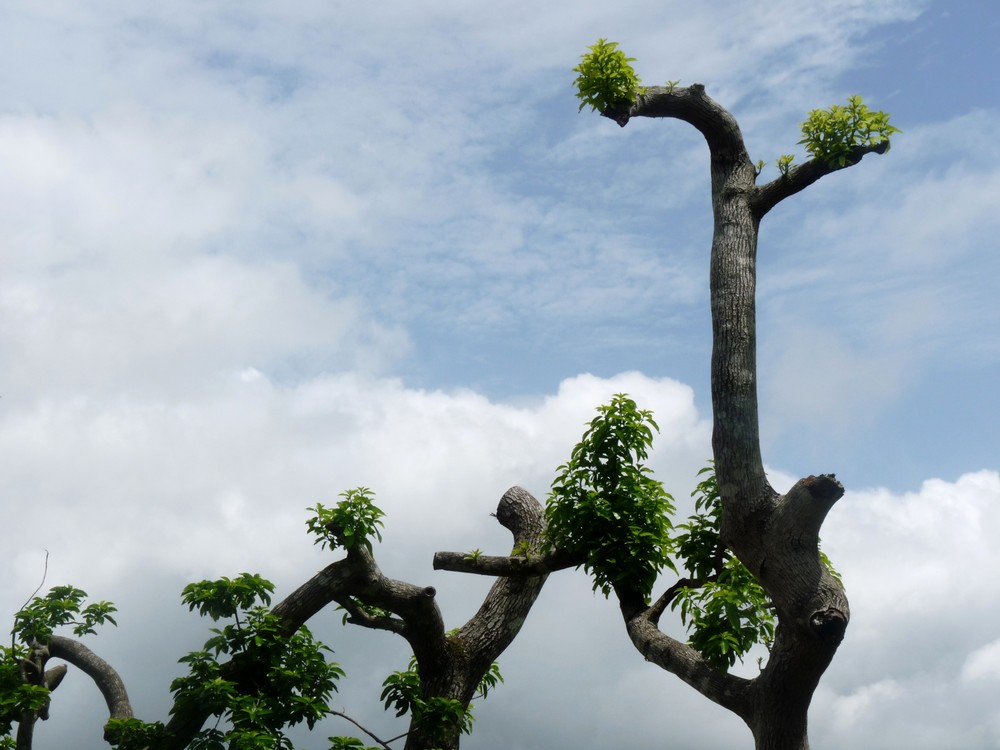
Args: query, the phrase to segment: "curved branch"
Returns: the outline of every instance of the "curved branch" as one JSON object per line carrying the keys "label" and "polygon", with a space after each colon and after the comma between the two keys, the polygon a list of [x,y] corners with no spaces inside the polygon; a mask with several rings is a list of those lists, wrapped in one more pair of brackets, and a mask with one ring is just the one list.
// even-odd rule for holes
{"label": "curved branch", "polygon": [[753,681],[738,677],[715,669],[693,648],[670,637],[658,629],[654,619],[659,616],[652,607],[642,612],[625,618],[627,631],[636,649],[650,662],[673,674],[710,700],[732,711],[745,720],[751,716],[753,708]]}
{"label": "curved branch", "polygon": [[725,151],[730,158],[739,157],[741,152],[749,164],[749,157],[746,153],[740,128],[735,118],[724,108],[707,95],[703,84],[696,83],[686,87],[668,87],[654,86],[645,88],[627,111],[615,113],[603,113],[623,126],[633,117],[674,118],[688,123],[701,132],[713,153]]}
{"label": "curved branch", "polygon": [[79,641],[61,636],[53,635],[48,644],[49,655],[53,658],[59,658],[77,667],[92,679],[104,697],[111,719],[127,719],[133,717],[133,712],[124,683],[114,668]]}
{"label": "curved branch", "polygon": [[714,575],[704,579],[682,578],[678,580],[673,584],[648,608],[646,616],[648,617],[652,624],[656,625],[665,610],[671,603],[681,590],[686,589],[697,589],[717,580],[718,575]]}

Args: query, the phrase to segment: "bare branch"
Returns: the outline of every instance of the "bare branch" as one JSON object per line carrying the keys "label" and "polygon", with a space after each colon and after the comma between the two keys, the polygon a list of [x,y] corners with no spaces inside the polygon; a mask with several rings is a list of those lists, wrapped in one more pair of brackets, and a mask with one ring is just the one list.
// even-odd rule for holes
{"label": "bare branch", "polygon": [[658,616],[652,607],[631,617],[626,617],[627,631],[636,649],[649,661],[672,673],[710,700],[732,711],[745,720],[749,717],[753,707],[752,702],[753,682],[715,669],[693,648],[665,634],[656,627],[654,616]]}
{"label": "bare branch", "polygon": [[389,743],[405,736],[405,734],[396,737],[388,741],[384,741],[363,725],[353,718],[345,713],[339,711],[331,710],[330,715],[341,717],[354,725],[386,750],[391,750]]}
{"label": "bare branch", "polygon": [[512,578],[541,575],[581,565],[583,561],[557,551],[544,555],[488,556],[457,552],[436,552],[433,559],[433,569],[489,576],[508,577]]}
{"label": "bare branch", "polygon": [[124,683],[115,669],[107,662],[98,656],[86,646],[77,640],[61,636],[53,635],[48,643],[49,655],[53,658],[60,658],[77,667],[91,678],[104,696],[109,713],[110,718],[115,719],[133,718],[133,712]]}

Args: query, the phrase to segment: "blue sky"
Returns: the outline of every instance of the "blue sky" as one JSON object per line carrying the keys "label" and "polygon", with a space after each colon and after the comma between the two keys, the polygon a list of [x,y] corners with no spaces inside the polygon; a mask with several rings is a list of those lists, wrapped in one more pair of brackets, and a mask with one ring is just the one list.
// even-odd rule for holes
{"label": "blue sky", "polygon": [[[758,321],[763,454],[777,486],[806,474],[835,471],[849,489],[824,528],[824,545],[846,577],[854,615],[848,637],[817,695],[811,720],[813,747],[1000,747],[998,598],[1000,503],[998,448],[1000,167],[997,39],[1000,10],[989,2],[909,0],[742,3],[496,3],[178,2],[156,7],[111,0],[10,0],[0,32],[0,480],[6,513],[0,536],[12,572],[0,585],[0,610],[13,612],[37,585],[49,549],[49,584],[71,582],[120,605],[122,627],[91,644],[121,662],[145,718],[162,718],[169,679],[154,673],[200,642],[204,628],[176,605],[186,581],[253,570],[290,589],[327,561],[303,536],[304,508],[356,485],[372,486],[389,515],[386,541],[377,554],[388,574],[435,584],[450,622],[472,613],[484,584],[429,569],[435,549],[501,550],[507,542],[486,516],[506,487],[519,483],[541,497],[596,406],[624,390],[655,411],[662,428],[653,465],[682,505],[710,451],[707,149],[690,127],[671,121],[634,121],[625,128],[576,107],[571,68],[598,36],[620,41],[646,83],[699,82],[738,118],[752,156],[769,162],[794,151],[804,113],[860,94],[902,129],[888,153],[825,179],[771,211],[761,230]],[[507,685],[480,708],[472,748],[728,746],[746,746],[747,730],[632,651],[613,605],[593,597],[581,572],[550,580],[521,638],[503,658]],[[333,615],[319,627],[349,668],[343,706],[376,723],[380,676],[406,664],[405,651],[376,634],[343,630]],[[39,729],[39,747],[63,747],[77,717],[101,708],[80,679],[63,683],[51,723]]]}

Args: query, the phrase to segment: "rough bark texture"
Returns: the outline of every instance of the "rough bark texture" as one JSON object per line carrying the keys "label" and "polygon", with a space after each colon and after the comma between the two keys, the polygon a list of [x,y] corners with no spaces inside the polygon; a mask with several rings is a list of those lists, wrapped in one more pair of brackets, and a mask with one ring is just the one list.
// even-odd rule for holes
{"label": "rough bark texture", "polygon": [[[832,475],[804,478],[783,496],[774,491],[766,479],[760,452],[757,403],[755,295],[757,242],[760,219],[780,201],[839,168],[813,159],[765,185],[756,186],[757,173],[748,155],[736,120],[697,84],[683,89],[650,88],[628,111],[611,114],[622,127],[633,117],[672,117],[686,121],[703,133],[709,147],[714,228],[711,253],[710,278],[713,345],[711,368],[715,470],[723,506],[721,532],[724,542],[759,580],[775,604],[779,624],[769,661],[758,677],[749,681],[713,671],[688,647],[662,633],[656,625],[657,607],[623,612],[632,641],[645,657],[675,674],[710,699],[740,715],[752,730],[758,750],[804,750],[808,748],[807,713],[813,692],[842,639],[850,617],[845,593],[818,558],[818,532],[826,514],[844,490]],[[856,148],[845,166],[851,166],[870,151],[885,152],[887,142],[875,148]]]}

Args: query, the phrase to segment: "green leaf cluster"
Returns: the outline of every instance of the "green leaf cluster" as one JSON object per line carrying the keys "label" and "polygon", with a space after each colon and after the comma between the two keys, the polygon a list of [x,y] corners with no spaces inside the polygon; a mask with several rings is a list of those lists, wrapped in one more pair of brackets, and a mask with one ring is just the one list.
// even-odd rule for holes
{"label": "green leaf cluster", "polygon": [[752,647],[759,643],[769,648],[773,641],[775,622],[770,600],[755,578],[737,558],[729,557],[716,577],[699,587],[682,589],[672,603],[672,608],[679,609],[682,621],[689,629],[689,644],[698,650],[707,661],[717,668],[724,671],[743,658]]}
{"label": "green leaf cluster", "polygon": [[[214,620],[233,618],[233,622],[212,630],[213,635],[200,651],[193,652],[179,660],[188,666],[188,674],[173,681],[171,689],[175,697],[174,712],[195,704],[228,723],[229,729],[210,728],[199,733],[195,747],[211,750],[226,748],[259,749],[292,748],[282,729],[304,722],[311,728],[330,712],[328,702],[343,671],[336,663],[327,661],[324,652],[331,651],[303,626],[291,634],[286,634],[283,622],[266,608],[274,585],[257,575],[245,573],[235,579],[225,578],[191,584],[184,589],[182,599],[189,607]],[[224,666],[217,659],[222,655],[229,656],[230,664]]]}
{"label": "green leaf cluster", "polygon": [[[381,696],[386,710],[394,710],[397,717],[410,714],[414,725],[437,739],[444,740],[457,726],[463,734],[471,734],[474,718],[471,707],[464,707],[459,700],[438,696],[423,698],[418,665],[415,658],[411,658],[406,670],[394,672],[385,679]],[[483,698],[503,680],[498,664],[494,662],[481,679],[476,692],[476,697]]]}
{"label": "green leaf cluster", "polygon": [[189,611],[198,610],[200,615],[207,616],[216,621],[220,619],[238,616],[239,611],[251,608],[259,602],[269,604],[271,600],[270,595],[274,590],[273,584],[257,574],[243,573],[235,579],[223,578],[216,580],[205,580],[189,584],[182,590],[182,602],[189,606]]}
{"label": "green leaf cluster", "polygon": [[792,161],[794,160],[794,155],[788,154],[782,154],[776,161],[776,165],[779,171],[782,176],[787,176],[790,170]]}
{"label": "green leaf cluster", "polygon": [[682,621],[688,627],[690,644],[712,665],[721,670],[731,667],[759,642],[769,648],[773,640],[775,620],[769,597],[751,573],[722,543],[720,535],[721,501],[714,469],[711,465],[698,472],[702,478],[692,494],[695,499],[695,513],[681,526],[675,540],[678,558],[682,560],[687,574],[698,583],[680,590],[671,603],[672,609],[679,609]]}
{"label": "green leaf cluster", "polygon": [[307,520],[307,529],[315,537],[314,542],[324,547],[328,544],[333,548],[342,548],[348,551],[362,544],[370,553],[372,549],[372,537],[381,542],[384,512],[374,504],[374,493],[364,486],[344,491],[340,496],[344,498],[330,509],[319,503],[313,508],[308,508],[314,515]]}
{"label": "green leaf cluster", "polygon": [[644,464],[657,426],[650,411],[638,409],[636,402],[624,394],[616,394],[609,404],[598,407],[598,414],[573,450],[570,460],[558,468],[559,473],[552,485],[546,509],[548,543],[584,560],[583,567],[594,577],[594,588],[607,596],[615,589],[639,594],[647,600],[660,571],[665,567],[675,569],[671,557],[671,530],[672,498]]}
{"label": "green leaf cluster", "polygon": [[147,722],[134,718],[127,719],[110,719],[105,726],[105,735],[112,746],[126,750],[154,747],[166,739],[168,734],[164,725],[160,722]]}
{"label": "green leaf cluster", "polygon": [[579,111],[588,105],[594,110],[602,113],[627,107],[635,102],[638,94],[642,93],[641,81],[630,64],[636,59],[628,57],[618,47],[618,43],[598,39],[597,43],[588,47],[588,52],[581,56],[581,62],[572,70],[579,74],[575,80],[577,91],[576,95],[581,101]]}
{"label": "green leaf cluster", "polygon": [[889,136],[902,131],[889,124],[889,116],[886,112],[870,110],[859,95],[848,97],[847,105],[834,105],[825,110],[819,109],[811,111],[801,127],[803,138],[799,141],[812,156],[834,167],[846,167],[854,148],[876,146],[884,142],[888,145]]}
{"label": "green leaf cluster", "polygon": [[95,633],[95,627],[106,622],[117,625],[111,614],[117,610],[110,602],[102,601],[83,606],[87,593],[70,585],[53,587],[45,596],[33,598],[30,603],[15,615],[14,632],[24,644],[36,641],[46,644],[56,627],[72,625],[72,632],[78,636]]}
{"label": "green leaf cluster", "polygon": [[22,716],[37,711],[43,707],[49,699],[50,691],[43,686],[25,680],[22,670],[23,661],[27,656],[27,650],[19,646],[8,648],[0,646],[0,747],[14,746],[10,733],[15,722],[21,720]]}

